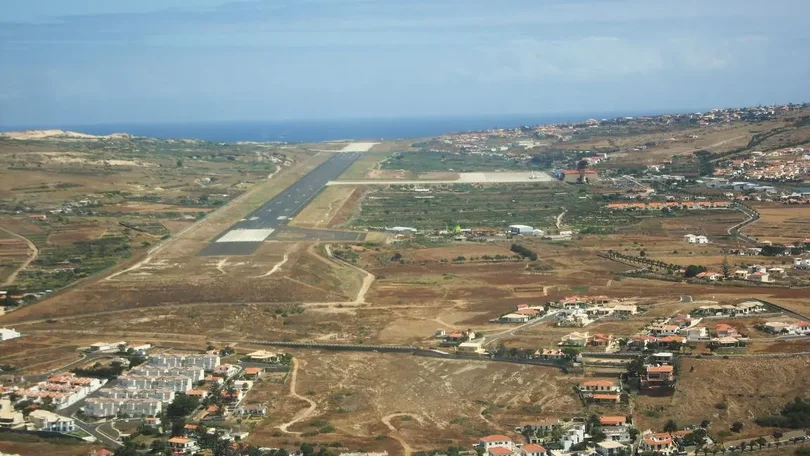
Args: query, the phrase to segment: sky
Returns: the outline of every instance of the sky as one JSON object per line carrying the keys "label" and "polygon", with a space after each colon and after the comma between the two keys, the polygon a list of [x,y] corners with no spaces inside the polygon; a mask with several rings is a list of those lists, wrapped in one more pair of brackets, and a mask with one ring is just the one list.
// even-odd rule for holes
{"label": "sky", "polygon": [[805,0],[624,0],[133,0],[0,0],[0,125],[70,125],[116,123],[170,123],[314,119],[397,118],[531,114],[593,114],[617,112],[671,112],[720,107],[810,101],[810,4]]}

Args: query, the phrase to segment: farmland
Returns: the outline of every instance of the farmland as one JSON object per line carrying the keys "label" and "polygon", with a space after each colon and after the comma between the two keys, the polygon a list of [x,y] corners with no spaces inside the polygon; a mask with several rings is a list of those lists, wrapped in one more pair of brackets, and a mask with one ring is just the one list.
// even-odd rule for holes
{"label": "farmland", "polygon": [[583,189],[578,190],[570,186],[556,183],[538,184],[487,185],[459,184],[435,187],[429,192],[418,193],[406,188],[389,187],[370,191],[361,199],[358,210],[347,225],[359,227],[410,226],[427,229],[442,229],[455,226],[504,229],[511,224],[525,224],[545,229],[556,228],[556,218],[563,210],[567,211],[566,224],[583,229],[590,226],[608,230],[615,225],[626,224],[632,217],[622,214],[612,215],[599,213],[600,204]]}
{"label": "farmland", "polygon": [[427,172],[467,172],[505,170],[541,170],[540,166],[529,162],[501,155],[465,154],[456,154],[436,152],[422,152],[418,153],[398,153],[381,161],[380,166],[381,170],[403,170],[410,174],[411,178]]}
{"label": "farmland", "polygon": [[105,139],[67,139],[59,137],[24,141],[8,139],[0,139],[0,151],[5,167],[0,172],[0,227],[4,228],[0,251],[2,277],[10,277],[33,253],[19,249],[21,240],[10,233],[28,238],[38,249],[38,257],[17,274],[11,285],[25,293],[61,288],[76,281],[112,267],[150,248],[239,196],[282,166],[308,154],[305,150],[262,145],[217,145],[200,141],[180,141],[118,136]]}

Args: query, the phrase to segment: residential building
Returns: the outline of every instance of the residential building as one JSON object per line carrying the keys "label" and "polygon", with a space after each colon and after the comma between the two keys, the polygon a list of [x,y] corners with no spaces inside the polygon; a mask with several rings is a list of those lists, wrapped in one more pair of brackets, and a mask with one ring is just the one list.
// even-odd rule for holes
{"label": "residential building", "polygon": [[542,349],[535,352],[533,357],[536,359],[555,360],[559,360],[564,359],[565,355],[562,350],[558,349]]}
{"label": "residential building", "polygon": [[560,345],[579,346],[583,347],[587,345],[591,338],[590,334],[587,332],[583,333],[577,332],[573,332],[562,337]]}
{"label": "residential building", "polygon": [[[515,448],[514,442],[508,436],[502,435],[490,435],[479,438],[478,446],[483,449],[485,453],[494,456],[504,456],[508,454],[512,454],[514,452]],[[508,453],[504,452],[505,449]]]}
{"label": "residential building", "polygon": [[528,315],[514,312],[515,313],[509,313],[501,316],[498,321],[506,323],[526,323],[532,318]]}
{"label": "residential building", "polygon": [[200,450],[196,440],[190,438],[182,437],[171,437],[168,441],[174,455],[189,455],[194,454]]}
{"label": "residential building", "polygon": [[642,439],[640,447],[644,451],[654,452],[666,455],[672,454],[677,451],[677,447],[675,446],[672,438],[669,433],[654,433],[647,431],[642,435]]}
{"label": "residential building", "polygon": [[219,375],[227,378],[231,377],[235,375],[239,372],[240,368],[239,366],[230,364],[222,364],[215,366],[213,372],[215,375]]}
{"label": "residential building", "polygon": [[576,423],[573,425],[566,429],[565,433],[559,442],[564,451],[569,451],[573,445],[577,445],[585,441],[586,429],[585,424],[580,423]]}
{"label": "residential building", "polygon": [[267,408],[265,405],[257,404],[247,404],[249,405],[244,405],[237,408],[235,413],[238,415],[249,416],[265,416],[267,412]]}
{"label": "residential building", "polygon": [[709,337],[708,332],[705,327],[693,327],[685,330],[688,341],[697,341],[706,339]]}
{"label": "residential building", "polygon": [[221,364],[219,355],[210,353],[202,354],[167,354],[152,355],[149,358],[149,364],[158,366],[173,367],[193,366],[200,367],[206,371],[213,371],[215,367]]}
{"label": "residential building", "polygon": [[275,364],[280,362],[283,355],[284,354],[271,352],[263,350],[259,350],[248,354],[247,357],[250,361],[267,363],[271,363]]}
{"label": "residential building", "polygon": [[641,379],[641,387],[669,387],[675,379],[674,374],[674,367],[671,365],[652,365],[650,366],[646,366],[646,373]]}
{"label": "residential building", "polygon": [[596,452],[601,456],[615,456],[619,454],[624,451],[625,445],[617,441],[609,440],[605,440],[596,444]]}
{"label": "residential building", "polygon": [[739,335],[738,331],[732,326],[724,323],[720,323],[715,326],[715,332],[719,338],[730,337],[738,337]]}
{"label": "residential building", "polygon": [[593,393],[600,392],[621,392],[621,386],[615,382],[610,380],[593,380],[582,382],[579,386],[580,391]]}
{"label": "residential building", "polygon": [[526,444],[521,447],[520,452],[521,456],[546,456],[546,450],[543,446],[536,444]]}
{"label": "residential building", "polygon": [[37,430],[55,432],[66,433],[73,432],[76,428],[74,418],[64,417],[46,410],[38,409],[30,413],[29,420]]}
{"label": "residential building", "polygon": [[656,325],[652,326],[649,330],[650,334],[656,336],[660,336],[677,335],[680,331],[680,327],[676,325],[664,324],[662,325]]}
{"label": "residential building", "polygon": [[488,353],[483,347],[485,338],[482,338],[471,341],[463,342],[457,346],[457,352],[463,354],[473,354],[482,355]]}
{"label": "residential building", "polygon": [[637,314],[637,305],[616,305],[612,307],[613,315],[622,317],[627,316],[631,316]]}
{"label": "residential building", "polygon": [[631,427],[627,421],[626,416],[603,416],[599,418],[599,422],[608,440],[620,442],[631,442],[630,431]]}
{"label": "residential building", "polygon": [[0,328],[0,341],[4,341],[16,338],[18,338],[22,335],[20,333],[13,329],[7,328]]}

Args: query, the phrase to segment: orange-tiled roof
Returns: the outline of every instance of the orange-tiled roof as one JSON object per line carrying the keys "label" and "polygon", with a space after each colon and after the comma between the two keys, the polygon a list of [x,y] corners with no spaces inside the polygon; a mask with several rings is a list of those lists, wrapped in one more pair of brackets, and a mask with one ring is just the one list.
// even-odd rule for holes
{"label": "orange-tiled roof", "polygon": [[183,444],[187,443],[191,440],[189,438],[179,437],[173,437],[168,440],[168,441],[171,445],[171,443]]}
{"label": "orange-tiled roof", "polygon": [[616,394],[593,394],[592,397],[593,399],[604,400],[614,400],[614,401],[620,397]]}
{"label": "orange-tiled roof", "polygon": [[262,369],[257,367],[249,367],[244,370],[245,374],[250,375],[256,375],[261,373],[262,371]]}
{"label": "orange-tiled roof", "polygon": [[185,430],[195,430],[199,428],[199,426],[198,425],[190,424],[186,424],[184,427]]}
{"label": "orange-tiled roof", "polygon": [[615,425],[622,424],[626,423],[626,416],[603,416],[599,418],[600,424],[605,425]]}
{"label": "orange-tiled roof", "polygon": [[523,452],[545,452],[546,450],[545,448],[539,445],[535,444],[527,444],[522,447]]}
{"label": "orange-tiled roof", "polygon": [[583,386],[615,386],[615,382],[606,380],[593,380],[595,381],[591,381],[583,382]]}
{"label": "orange-tiled roof", "polygon": [[502,435],[488,435],[490,436],[481,437],[479,440],[483,442],[492,442],[507,441],[511,441],[511,440],[508,436]]}
{"label": "orange-tiled roof", "polygon": [[650,373],[672,373],[673,371],[673,366],[663,365],[665,366],[650,366],[647,368],[647,372]]}
{"label": "orange-tiled roof", "polygon": [[492,447],[487,450],[490,454],[504,456],[513,454],[513,451],[510,449],[505,447],[495,446],[497,447]]}

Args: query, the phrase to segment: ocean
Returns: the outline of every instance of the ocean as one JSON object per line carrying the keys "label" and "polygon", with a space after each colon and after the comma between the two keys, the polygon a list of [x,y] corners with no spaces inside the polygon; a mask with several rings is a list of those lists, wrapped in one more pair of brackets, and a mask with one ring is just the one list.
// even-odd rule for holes
{"label": "ocean", "polygon": [[97,135],[105,135],[113,133],[129,133],[133,135],[168,139],[174,138],[197,139],[218,142],[256,141],[313,142],[348,139],[384,140],[428,137],[457,132],[484,130],[492,128],[513,128],[518,126],[582,121],[591,118],[610,118],[631,115],[645,115],[641,113],[630,114],[624,113],[598,114],[589,114],[491,116],[487,117],[457,117],[429,118],[321,120],[217,122],[185,123],[128,123],[81,125],[61,125],[10,127],[0,127],[0,131],[39,129],[59,129]]}

